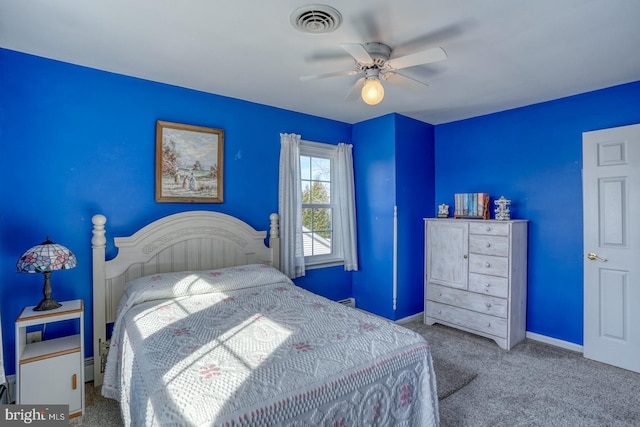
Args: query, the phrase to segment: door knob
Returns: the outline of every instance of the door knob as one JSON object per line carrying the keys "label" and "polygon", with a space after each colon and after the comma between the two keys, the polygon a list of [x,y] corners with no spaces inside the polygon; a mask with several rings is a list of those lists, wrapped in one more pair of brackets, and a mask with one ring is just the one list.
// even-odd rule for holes
{"label": "door knob", "polygon": [[596,253],[591,252],[587,254],[587,258],[590,260],[596,260],[604,262],[608,261],[607,260],[599,257]]}

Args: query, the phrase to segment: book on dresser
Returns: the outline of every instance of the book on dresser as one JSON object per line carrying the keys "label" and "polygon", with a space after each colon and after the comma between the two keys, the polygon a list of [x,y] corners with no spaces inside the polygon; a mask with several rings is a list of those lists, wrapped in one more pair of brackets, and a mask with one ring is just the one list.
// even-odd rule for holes
{"label": "book on dresser", "polygon": [[508,350],[524,339],[526,331],[527,267],[527,220],[512,220],[506,221],[467,219],[445,219],[425,218],[425,301],[424,322],[429,325],[439,323],[493,339],[501,348]]}

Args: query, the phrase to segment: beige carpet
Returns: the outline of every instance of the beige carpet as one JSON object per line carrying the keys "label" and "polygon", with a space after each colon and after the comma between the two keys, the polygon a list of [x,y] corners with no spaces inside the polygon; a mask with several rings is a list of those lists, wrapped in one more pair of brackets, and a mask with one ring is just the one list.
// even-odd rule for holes
{"label": "beige carpet", "polygon": [[430,343],[435,360],[444,359],[458,366],[478,372],[477,377],[466,386],[439,402],[441,427],[538,427],[640,427],[640,374],[584,358],[581,353],[528,339],[517,345],[508,352],[501,349],[491,340],[440,325],[427,326],[420,322],[413,322],[404,325],[422,334]]}
{"label": "beige carpet", "polygon": [[448,361],[438,357],[433,357],[434,369],[436,373],[437,389],[438,399],[442,400],[450,396],[467,385],[477,377],[477,373],[473,370],[457,364]]}
{"label": "beige carpet", "polygon": [[70,420],[70,425],[74,425],[96,427],[100,427],[123,426],[120,414],[119,403],[114,400],[105,398],[101,396],[99,388],[94,387],[94,382],[88,382],[85,386],[85,412],[84,416]]}

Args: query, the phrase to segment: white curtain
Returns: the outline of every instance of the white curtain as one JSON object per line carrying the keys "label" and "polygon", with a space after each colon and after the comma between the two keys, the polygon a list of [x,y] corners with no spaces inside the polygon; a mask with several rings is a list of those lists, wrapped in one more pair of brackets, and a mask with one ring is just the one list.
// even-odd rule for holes
{"label": "white curtain", "polygon": [[343,245],[344,267],[346,271],[358,270],[356,223],[354,173],[353,165],[352,144],[339,143],[337,148],[336,187],[337,204],[340,211],[338,217],[339,224],[338,228],[341,234],[341,240]]}
{"label": "white curtain", "polygon": [[305,275],[304,254],[302,230],[302,215],[300,157],[300,135],[292,134],[281,134],[281,146],[279,172],[279,203],[281,250],[281,271],[292,279]]}

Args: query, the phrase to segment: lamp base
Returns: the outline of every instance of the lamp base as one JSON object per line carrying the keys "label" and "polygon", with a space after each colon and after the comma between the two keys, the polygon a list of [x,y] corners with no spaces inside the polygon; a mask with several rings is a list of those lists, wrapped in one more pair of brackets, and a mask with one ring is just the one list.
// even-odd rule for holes
{"label": "lamp base", "polygon": [[55,300],[56,299],[51,298],[52,290],[50,280],[51,271],[43,271],[44,277],[43,295],[44,297],[40,302],[33,310],[36,311],[43,311],[55,309],[63,306]]}
{"label": "lamp base", "polygon": [[35,311],[45,311],[55,309],[61,307],[62,305],[55,300],[51,298],[47,299],[43,299],[37,306],[32,309]]}

